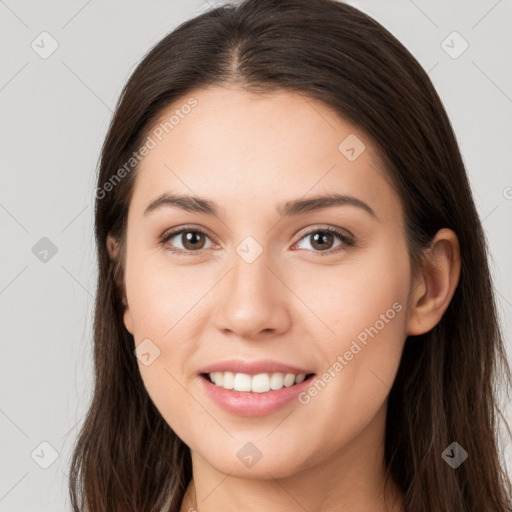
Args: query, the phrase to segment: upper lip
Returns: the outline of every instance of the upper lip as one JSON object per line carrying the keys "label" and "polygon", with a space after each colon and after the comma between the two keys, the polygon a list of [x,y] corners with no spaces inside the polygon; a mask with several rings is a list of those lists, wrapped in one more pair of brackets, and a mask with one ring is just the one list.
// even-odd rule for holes
{"label": "upper lip", "polygon": [[251,375],[254,375],[262,373],[272,373],[276,372],[296,374],[296,375],[313,373],[309,370],[272,360],[243,361],[245,360],[232,359],[211,364],[201,369],[199,373],[203,373],[224,372],[229,371],[235,373],[243,373]]}

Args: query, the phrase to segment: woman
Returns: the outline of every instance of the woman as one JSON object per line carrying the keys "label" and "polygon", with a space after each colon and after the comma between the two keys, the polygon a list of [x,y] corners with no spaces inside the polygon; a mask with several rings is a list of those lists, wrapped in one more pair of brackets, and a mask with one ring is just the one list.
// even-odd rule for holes
{"label": "woman", "polygon": [[96,235],[99,269],[95,324],[95,394],[72,457],[70,487],[74,510],[105,511],[265,510],[442,511],[504,512],[511,509],[510,484],[498,452],[495,377],[510,378],[496,314],[484,238],[457,143],[444,109],[426,73],[406,49],[382,26],[353,7],[329,0],[247,0],[239,5],[219,7],[182,24],[148,52],[125,86],[103,148],[96,192]]}

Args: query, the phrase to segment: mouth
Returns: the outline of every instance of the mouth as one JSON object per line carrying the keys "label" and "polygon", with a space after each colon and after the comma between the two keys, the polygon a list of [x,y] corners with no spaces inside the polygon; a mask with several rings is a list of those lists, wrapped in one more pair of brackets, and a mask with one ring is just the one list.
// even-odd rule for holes
{"label": "mouth", "polygon": [[226,411],[237,416],[254,417],[271,415],[286,406],[291,407],[302,406],[298,398],[310,385],[316,374],[312,373],[289,373],[279,372],[251,374],[225,371],[217,371],[207,373],[201,372],[199,376],[203,391],[213,402]]}
{"label": "mouth", "polygon": [[269,373],[261,373],[253,375],[246,373],[223,371],[216,371],[218,372],[200,373],[201,377],[218,388],[240,392],[262,394],[280,390],[284,388],[290,388],[298,385],[314,377],[315,373],[302,373],[298,374],[292,373],[275,372]]}

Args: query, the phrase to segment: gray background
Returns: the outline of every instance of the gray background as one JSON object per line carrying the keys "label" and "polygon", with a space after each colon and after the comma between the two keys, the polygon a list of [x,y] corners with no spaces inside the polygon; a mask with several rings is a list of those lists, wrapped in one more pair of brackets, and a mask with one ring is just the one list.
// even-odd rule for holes
{"label": "gray background", "polygon": [[[131,71],[153,44],[180,23],[215,4],[202,1],[127,1],[69,0],[39,2],[14,0],[0,1],[1,51],[0,85],[2,185],[0,189],[1,257],[0,280],[1,354],[1,440],[0,511],[69,511],[66,476],[70,453],[92,392],[91,352],[92,312],[96,273],[92,219],[97,158],[116,100]],[[511,147],[512,143],[512,31],[512,0],[451,1],[402,0],[384,2],[359,0],[351,3],[376,18],[404,43],[429,73],[445,105],[457,135],[493,257],[492,265],[504,332],[509,349],[512,343],[512,249],[510,226],[512,207]],[[59,46],[47,59],[39,55],[51,49],[52,39],[39,35],[46,30]],[[465,42],[450,34],[456,30],[470,47],[455,59]],[[47,469],[41,468],[53,461],[51,448],[41,442],[49,443],[59,455]]]}

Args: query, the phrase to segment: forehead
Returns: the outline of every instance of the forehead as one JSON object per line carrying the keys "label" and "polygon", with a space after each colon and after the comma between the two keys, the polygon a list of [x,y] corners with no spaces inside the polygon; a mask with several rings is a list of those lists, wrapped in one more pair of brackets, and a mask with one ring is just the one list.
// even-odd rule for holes
{"label": "forehead", "polygon": [[236,87],[212,87],[195,91],[175,102],[163,111],[149,132],[155,144],[138,167],[133,200],[134,206],[141,209],[157,194],[170,190],[210,197],[216,202],[245,205],[266,204],[326,191],[360,195],[366,201],[398,200],[389,184],[377,150],[365,134],[345,120],[324,103],[294,92],[280,91],[262,95],[247,92]]}

